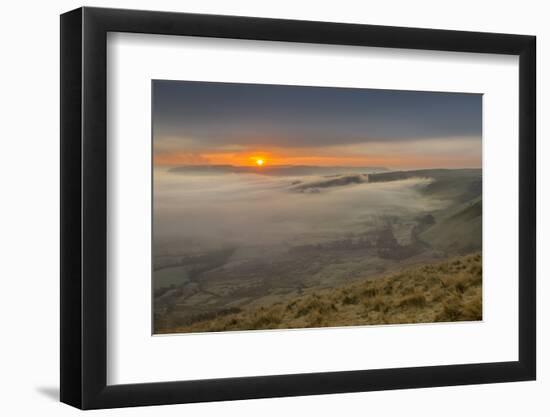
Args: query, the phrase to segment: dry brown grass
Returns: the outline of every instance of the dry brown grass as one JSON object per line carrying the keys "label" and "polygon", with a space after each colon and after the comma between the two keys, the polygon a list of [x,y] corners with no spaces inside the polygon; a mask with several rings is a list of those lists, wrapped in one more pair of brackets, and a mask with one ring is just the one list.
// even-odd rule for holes
{"label": "dry brown grass", "polygon": [[334,289],[318,290],[294,299],[286,303],[278,303],[270,306],[255,308],[244,308],[238,312],[218,316],[211,319],[200,320],[189,325],[170,329],[162,329],[162,333],[195,332],[212,332],[217,331],[320,327],[334,327],[356,325],[391,324],[460,321],[473,321],[482,319],[482,259],[480,253],[451,259],[444,262],[408,268],[400,272],[378,277],[372,277],[347,286]]}

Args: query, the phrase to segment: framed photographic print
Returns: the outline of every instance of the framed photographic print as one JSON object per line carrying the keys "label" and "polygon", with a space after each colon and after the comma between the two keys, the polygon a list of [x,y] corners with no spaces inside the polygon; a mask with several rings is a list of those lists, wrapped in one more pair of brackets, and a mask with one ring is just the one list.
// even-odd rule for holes
{"label": "framed photographic print", "polygon": [[61,15],[61,401],[85,409],[533,380],[536,374],[535,253],[536,238],[535,145],[535,38],[531,36],[145,11],[82,8]]}

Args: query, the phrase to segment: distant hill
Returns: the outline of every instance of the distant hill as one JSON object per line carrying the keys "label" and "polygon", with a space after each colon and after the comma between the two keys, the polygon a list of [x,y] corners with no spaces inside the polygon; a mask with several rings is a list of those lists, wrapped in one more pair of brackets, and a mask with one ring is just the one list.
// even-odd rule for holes
{"label": "distant hill", "polygon": [[452,200],[457,203],[464,203],[480,196],[482,191],[482,169],[428,169],[426,170],[397,171],[369,174],[369,182],[384,182],[400,180],[411,178],[430,178],[435,180],[422,190],[427,195],[442,199]]}
{"label": "distant hill", "polygon": [[207,316],[203,315],[190,324],[173,328],[160,326],[155,331],[159,333],[196,332],[290,328],[333,327],[355,325],[421,323],[461,321],[474,321],[482,319],[482,256],[478,253],[467,256],[458,257],[441,262],[411,267],[383,276],[373,277],[337,288],[311,290],[303,295],[291,300],[261,307],[235,308],[217,311]]}
{"label": "distant hill", "polygon": [[352,184],[359,184],[368,182],[368,174],[348,174],[346,175],[337,175],[323,176],[323,178],[306,181],[297,181],[292,184],[291,189],[292,191],[305,192],[312,192],[319,191],[319,189],[334,187],[344,186]]}
{"label": "distant hill", "polygon": [[387,171],[387,168],[381,167],[352,167],[330,166],[285,165],[265,165],[261,167],[251,166],[217,165],[187,165],[170,168],[169,173],[182,174],[209,175],[228,173],[245,173],[265,175],[284,176],[302,176],[319,175],[342,174],[353,172],[367,174]]}
{"label": "distant hill", "polygon": [[460,177],[462,178],[480,176],[482,171],[481,169],[477,168],[449,169],[437,168],[439,169],[430,169],[412,170],[396,171],[394,170],[389,172],[377,173],[371,175],[371,182],[378,182],[399,180],[416,177],[435,178],[439,179]]}

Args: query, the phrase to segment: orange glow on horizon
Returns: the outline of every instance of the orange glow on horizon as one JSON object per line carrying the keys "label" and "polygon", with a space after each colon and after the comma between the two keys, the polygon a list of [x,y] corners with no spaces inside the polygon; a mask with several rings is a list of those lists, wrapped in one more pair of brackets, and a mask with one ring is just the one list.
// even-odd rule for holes
{"label": "orange glow on horizon", "polygon": [[271,166],[286,165],[333,166],[366,167],[407,168],[437,168],[446,167],[450,168],[481,167],[481,161],[476,158],[460,157],[461,156],[433,158],[409,155],[403,159],[392,154],[351,155],[347,154],[339,155],[310,154],[306,149],[296,150],[291,154],[285,154],[278,149],[274,151],[238,152],[227,152],[195,154],[182,152],[166,153],[159,153],[154,155],[154,164],[158,166],[199,165],[225,165],[262,167],[267,165]]}

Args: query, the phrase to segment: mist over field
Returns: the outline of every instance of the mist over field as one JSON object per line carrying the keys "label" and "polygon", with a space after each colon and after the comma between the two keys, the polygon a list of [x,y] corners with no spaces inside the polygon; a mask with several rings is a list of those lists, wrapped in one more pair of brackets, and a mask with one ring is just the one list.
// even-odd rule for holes
{"label": "mist over field", "polygon": [[[251,328],[330,325],[352,323],[355,318],[323,307],[324,320],[297,312],[295,316],[284,317],[277,307],[274,322],[256,323],[253,318],[281,303],[310,303],[308,293],[353,285],[369,277],[374,277],[410,266],[428,264],[459,255],[477,253],[481,248],[481,170],[370,171],[350,168],[344,173],[326,168],[325,175],[263,175],[259,173],[232,172],[228,167],[202,169],[187,168],[178,170],[159,168],[155,169],[154,202],[154,255],[155,323],[157,332],[204,331]],[[458,317],[477,317],[481,287],[477,275],[456,275],[452,265],[444,270],[465,285],[473,286],[468,299],[474,310],[457,307]],[[444,304],[424,310],[429,316],[412,314],[401,319],[388,307],[387,315],[370,317],[372,322],[415,322],[424,320],[449,319]],[[481,259],[468,258],[476,272]],[[446,294],[444,299],[454,303],[453,294]],[[428,289],[439,279],[422,284]],[[423,300],[430,291],[414,296]],[[384,299],[390,304],[397,295]]]}
{"label": "mist over field", "polygon": [[227,246],[254,247],[273,245],[290,246],[313,239],[343,238],[346,234],[359,232],[383,217],[392,216],[412,216],[442,208],[447,203],[436,199],[425,198],[418,190],[433,181],[427,178],[413,178],[400,181],[370,184],[366,182],[342,186],[302,188],[295,190],[298,185],[318,184],[321,177],[285,177],[250,174],[199,175],[191,173],[183,175],[160,170],[155,173],[155,240],[160,249],[170,252],[171,246],[186,242],[203,249]]}

